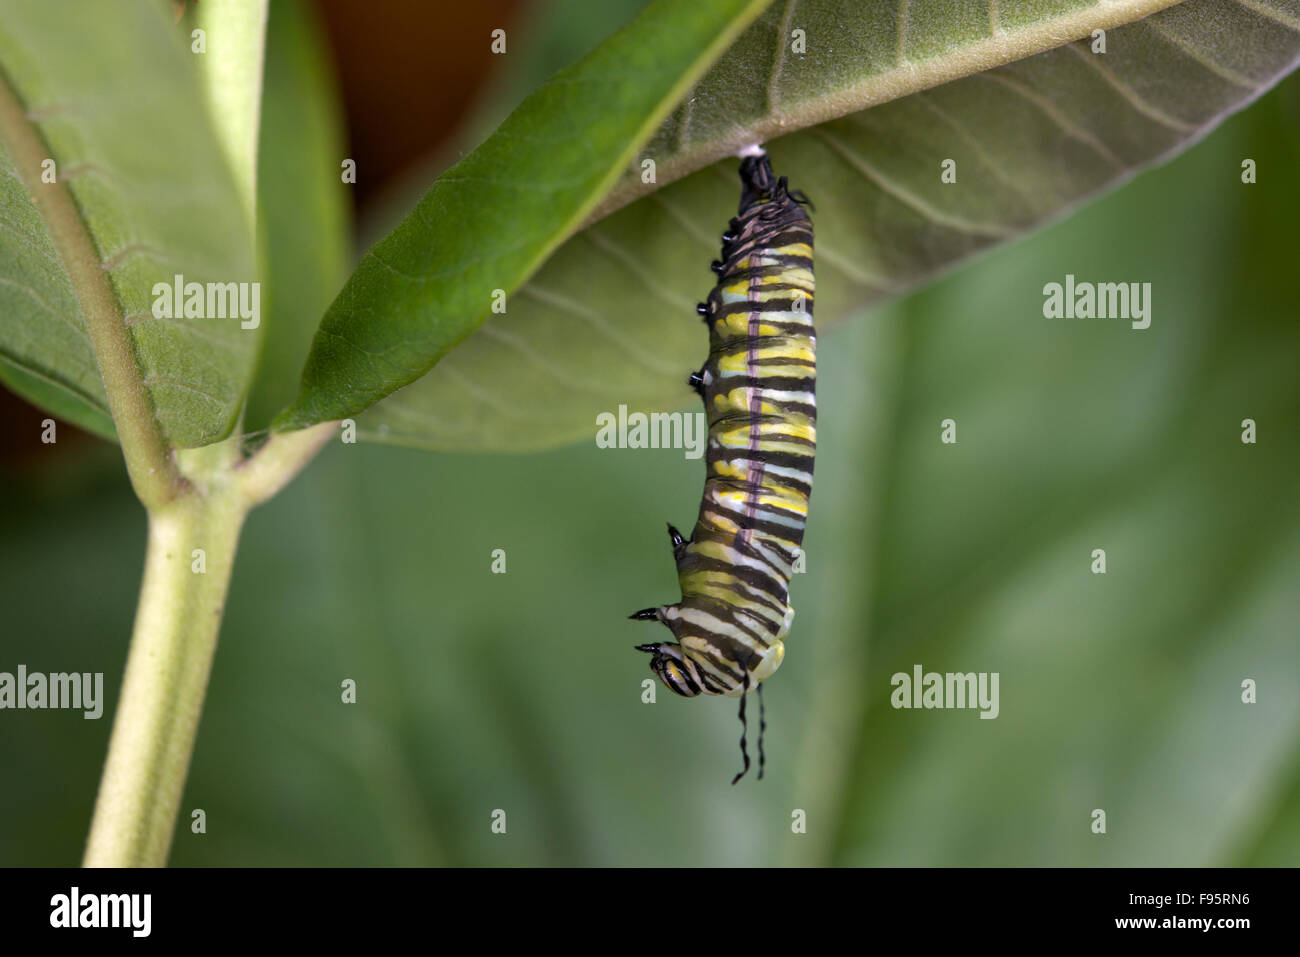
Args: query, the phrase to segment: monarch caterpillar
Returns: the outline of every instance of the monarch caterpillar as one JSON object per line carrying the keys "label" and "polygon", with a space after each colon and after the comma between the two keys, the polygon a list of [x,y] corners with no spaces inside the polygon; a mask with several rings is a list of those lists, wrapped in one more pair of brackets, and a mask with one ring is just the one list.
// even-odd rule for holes
{"label": "monarch caterpillar", "polygon": [[670,691],[688,698],[702,693],[740,698],[742,768],[733,785],[749,770],[745,701],[749,691],[757,689],[760,709],[759,779],[764,771],[762,682],[779,668],[794,612],[788,601],[788,587],[803,536],[812,481],[815,446],[815,330],[813,324],[813,230],[803,194],[789,190],[785,176],[776,180],[766,153],[755,148],[746,151],[739,170],[743,188],[738,213],[722,237],[722,259],[711,264],[718,282],[697,310],[709,328],[710,350],[705,364],[687,380],[703,401],[709,425],[706,482],[697,522],[689,540],[668,525],[683,598],[679,603],[643,609],[630,618],[663,622],[677,640],[635,646],[651,655],[650,669]]}

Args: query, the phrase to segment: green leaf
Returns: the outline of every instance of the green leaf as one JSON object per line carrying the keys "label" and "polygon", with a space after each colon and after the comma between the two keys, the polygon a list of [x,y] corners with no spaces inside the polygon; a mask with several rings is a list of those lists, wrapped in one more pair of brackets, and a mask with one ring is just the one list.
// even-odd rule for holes
{"label": "green leaf", "polygon": [[244,419],[245,431],[261,430],[296,394],[300,373],[321,316],[346,279],[351,262],[349,189],[341,178],[344,151],[340,111],[323,37],[302,0],[272,0],[269,12],[258,177],[263,284],[262,307],[266,332]]}
{"label": "green leaf", "polygon": [[512,292],[591,211],[641,146],[698,77],[763,8],[768,0],[656,0],[631,24],[530,96],[492,137],[439,180],[400,227],[368,252],[323,320],[304,373],[302,390],[293,405],[276,420],[280,428],[295,428],[356,413],[423,374],[477,326],[492,307],[495,291]]}
{"label": "green leaf", "polygon": [[[9,390],[30,400],[55,416],[110,441],[117,441],[117,436],[113,421],[102,395],[73,393],[64,383],[49,380],[20,366],[12,365],[5,358],[0,358],[0,380]],[[99,383],[96,371],[92,383]]]}
{"label": "green leaf", "polygon": [[226,0],[222,3],[199,4],[190,9],[192,16],[187,22],[204,31],[206,52],[196,60],[201,85],[229,166],[233,173],[250,225],[255,219],[256,175],[259,167],[258,152],[266,37],[268,0]]}
{"label": "green leaf", "polygon": [[[1300,339],[1290,278],[1298,185],[1288,173],[1300,159],[1295,130],[1297,79],[1290,80],[1287,99],[1273,96],[1169,169],[1143,179],[1035,243],[927,290],[884,316],[891,333],[868,366],[873,405],[890,427],[862,437],[864,468],[842,501],[857,510],[863,557],[854,563],[826,555],[812,601],[855,588],[854,631],[825,631],[811,700],[838,699],[813,720],[835,715],[836,739],[816,743],[826,791],[808,798],[834,818],[821,857],[839,864],[1167,866],[1244,864],[1270,829],[1283,844],[1268,850],[1275,863],[1296,864],[1300,847],[1286,796],[1300,769],[1300,662],[1294,622],[1300,611],[1300,510],[1291,491],[1300,462],[1300,387],[1293,370]],[[1070,271],[1091,278],[1123,276],[1152,283],[1152,325],[1141,332],[1109,321],[1043,320],[1041,285]],[[920,664],[928,671],[1000,671],[1001,715],[981,721],[972,712],[895,710],[889,700],[891,675]],[[1251,186],[1239,182],[1243,156],[1279,173]],[[1272,434],[1252,445],[1242,442],[1242,420],[1250,417]],[[939,422],[950,415],[958,421],[957,445],[939,443]],[[1090,831],[1095,807],[1109,816],[1105,836]],[[831,660],[854,679],[856,691],[825,671]],[[1242,701],[1245,678],[1261,689],[1254,704]],[[1106,574],[1094,574],[1094,548],[1106,551]]]}
{"label": "green leaf", "polygon": [[[32,401],[105,435],[109,403],[87,320],[92,301],[107,306],[102,321],[128,326],[130,348],[125,373],[141,384],[169,442],[193,447],[217,440],[233,427],[256,351],[258,331],[241,329],[239,319],[156,319],[152,287],[181,273],[187,282],[247,282],[255,279],[240,197],[205,108],[187,41],[160,4],[37,4],[0,0],[0,91],[10,106],[0,127],[0,356],[5,382]],[[67,189],[75,206],[73,221],[51,227],[52,192]],[[41,159],[54,160],[58,183],[41,182]],[[110,280],[106,303],[91,294],[104,274]],[[72,246],[91,250],[85,259],[67,255]]]}
{"label": "green leaf", "polygon": [[[818,325],[823,331],[999,242],[1020,236],[1188,145],[1292,69],[1300,49],[1300,20],[1278,1],[1190,0],[1140,22],[1114,27],[1163,3],[911,4],[901,42],[894,4],[805,3],[774,6],[742,36],[642,152],[657,160],[662,184],[703,164],[713,164],[622,208],[571,238],[511,299],[506,315],[494,315],[422,380],[386,399],[359,419],[362,436],[375,440],[442,449],[529,450],[591,436],[597,414],[623,405],[648,411],[694,402],[684,376],[698,365],[707,339],[692,309],[712,284],[707,264],[718,255],[719,235],[739,199],[735,159],[712,162],[742,143],[809,126],[769,143],[775,167],[816,202]],[[603,211],[628,202],[646,189],[631,175],[602,204]],[[793,29],[807,33],[806,55],[787,51]],[[1106,53],[1091,53],[1093,27],[1106,27]],[[943,160],[956,160],[956,184],[939,179]],[[1240,164],[1221,175],[1239,183]],[[996,10],[999,32],[992,33],[989,10]]]}
{"label": "green leaf", "polygon": [[645,5],[646,0],[604,0],[596,5],[587,0],[533,0],[519,11],[521,22],[513,28],[513,34],[526,38],[526,43],[514,45],[475,95],[476,105],[461,124],[448,131],[431,155],[400,173],[368,204],[358,224],[358,238],[366,248],[395,229],[429,189],[429,184],[487,138],[531,92],[544,84],[552,75],[578,61],[609,36],[628,23]]}

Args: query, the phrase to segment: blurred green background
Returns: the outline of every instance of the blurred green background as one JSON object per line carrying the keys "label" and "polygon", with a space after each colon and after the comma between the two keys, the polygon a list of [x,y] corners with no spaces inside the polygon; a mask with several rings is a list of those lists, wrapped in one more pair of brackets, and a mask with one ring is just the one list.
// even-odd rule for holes
{"label": "blurred green background", "polygon": [[[1214,865],[1300,864],[1300,395],[1296,225],[1300,208],[1300,81],[1291,79],[1184,155],[1044,231],[967,265],[921,292],[827,334],[821,352],[817,482],[785,663],[766,689],[768,777],[733,786],[739,729],[732,700],[640,699],[648,660],[630,646],[663,637],[656,626],[624,620],[628,612],[678,595],[663,522],[693,522],[704,466],[672,450],[597,450],[592,443],[529,456],[462,456],[336,444],[247,524],[171,861],[177,865],[669,864]],[[36,425],[7,448],[0,561],[5,606],[0,669],[104,671],[109,689],[104,719],[85,722],[77,712],[0,713],[0,865],[73,865],[80,859],[126,652],[144,550],[144,521],[112,447],[92,440],[40,447]],[[1155,311],[1148,331],[1119,321],[1044,320],[1042,286],[1072,273],[1086,280],[1151,282]],[[1000,672],[1001,716],[989,722],[972,711],[894,711],[890,675],[912,669]],[[958,444],[940,444],[940,420],[957,420]],[[1258,161],[1259,183],[1239,182],[1244,157]],[[207,811],[207,834],[189,833],[191,809]],[[357,680],[358,703],[339,703],[342,679]],[[1240,421],[1258,422],[1258,445],[1242,445]],[[1242,679],[1258,681],[1258,704],[1241,704]],[[1092,549],[1106,549],[1108,574],[1090,573]],[[508,573],[491,574],[492,549],[506,549]],[[1093,808],[1107,811],[1107,834],[1090,833]],[[493,810],[507,811],[507,834],[491,832]],[[793,810],[807,812],[807,834],[791,833]]]}

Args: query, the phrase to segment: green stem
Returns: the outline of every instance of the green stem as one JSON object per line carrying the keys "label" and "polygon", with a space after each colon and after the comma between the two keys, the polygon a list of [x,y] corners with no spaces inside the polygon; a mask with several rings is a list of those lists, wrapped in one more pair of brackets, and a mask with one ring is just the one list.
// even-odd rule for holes
{"label": "green stem", "polygon": [[[248,506],[233,482],[224,487],[209,487],[204,494],[188,494],[150,512],[146,566],[126,670],[84,861],[86,866],[160,866],[166,863],[206,690],[239,534]],[[206,568],[196,572],[199,548]]]}
{"label": "green stem", "polygon": [[[187,478],[184,492],[169,502],[150,508],[145,571],[129,655],[85,856],[85,866],[161,866],[166,863],[201,714],[241,527],[249,509],[276,493],[306,465],[335,430],[329,422],[310,430],[274,436],[252,459],[239,460],[238,439],[179,453],[181,471]],[[196,571],[200,548],[204,570]]]}
{"label": "green stem", "polygon": [[252,505],[261,504],[275,495],[312,459],[337,431],[338,423],[330,421],[321,423],[303,430],[273,434],[256,455],[240,463],[238,476],[244,494]]}

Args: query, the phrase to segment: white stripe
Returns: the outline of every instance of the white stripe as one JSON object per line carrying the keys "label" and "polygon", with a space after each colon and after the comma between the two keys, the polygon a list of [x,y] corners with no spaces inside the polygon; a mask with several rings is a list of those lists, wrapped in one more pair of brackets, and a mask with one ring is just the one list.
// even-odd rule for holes
{"label": "white stripe", "polygon": [[[758,644],[754,638],[734,624],[723,621],[700,609],[686,608],[683,612],[683,617],[688,623],[692,623],[713,634],[732,638],[748,649],[757,652],[761,652],[768,646],[764,644]],[[696,636],[701,637],[707,642],[707,636]],[[722,648],[716,650],[722,653]]]}
{"label": "white stripe", "polygon": [[[760,504],[752,504],[753,508],[764,513],[762,520],[794,528],[802,528],[806,523],[805,516],[784,511],[774,511],[772,506]],[[742,493],[734,492],[733,494],[741,495],[741,511],[735,511],[729,503],[723,501],[715,491],[711,497],[721,511],[743,518],[747,517],[747,507]]]}
{"label": "white stripe", "polygon": [[[800,481],[807,485],[812,486],[812,474],[792,467],[778,466],[768,463],[757,463],[753,460],[741,458],[735,458],[726,460],[732,467],[740,467],[753,472],[757,464],[764,472],[784,478]],[[807,456],[810,460],[813,456]]]}

